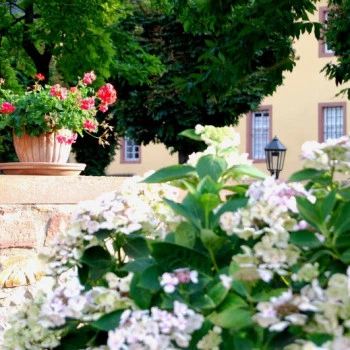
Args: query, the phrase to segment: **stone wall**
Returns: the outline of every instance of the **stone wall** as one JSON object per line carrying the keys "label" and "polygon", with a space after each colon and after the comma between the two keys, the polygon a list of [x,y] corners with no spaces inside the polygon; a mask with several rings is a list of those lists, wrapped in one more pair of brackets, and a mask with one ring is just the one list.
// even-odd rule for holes
{"label": "stone wall", "polygon": [[43,278],[45,269],[37,254],[43,249],[49,249],[50,243],[56,234],[67,229],[71,215],[79,202],[96,198],[103,193],[117,190],[125,178],[121,177],[59,176],[36,176],[14,175],[0,175],[0,345],[1,343],[1,333],[6,327],[6,318],[10,312],[25,300],[33,298],[35,294],[35,283]]}

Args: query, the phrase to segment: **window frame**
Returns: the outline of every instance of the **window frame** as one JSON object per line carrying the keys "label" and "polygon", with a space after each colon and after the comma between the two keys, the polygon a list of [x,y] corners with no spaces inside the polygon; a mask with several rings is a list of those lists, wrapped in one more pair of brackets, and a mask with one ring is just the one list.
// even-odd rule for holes
{"label": "window frame", "polygon": [[343,109],[343,135],[346,135],[347,125],[347,115],[346,106],[347,106],[346,102],[333,102],[329,103],[319,103],[318,106],[318,136],[319,142],[325,142],[324,135],[324,109],[330,107],[342,107]]}
{"label": "window frame", "polygon": [[[321,39],[319,41],[319,57],[331,57],[335,56],[334,51],[332,50],[327,50],[327,44],[325,40]],[[319,9],[319,23],[320,23],[324,24],[326,20],[327,14],[330,10],[332,8],[330,8],[326,6],[321,6]],[[321,34],[323,34],[325,30],[322,30]]]}
{"label": "window frame", "polygon": [[250,158],[254,163],[265,163],[266,161],[266,157],[264,153],[264,159],[257,159],[253,158],[253,117],[255,112],[257,112],[267,110],[269,114],[269,132],[268,141],[269,143],[272,138],[272,117],[273,119],[272,110],[272,105],[261,105],[256,111],[252,111],[248,113],[247,118],[247,123],[246,148]]}
{"label": "window frame", "polygon": [[139,154],[139,158],[137,159],[130,159],[126,157],[126,154],[127,140],[131,140],[125,137],[120,139],[120,151],[121,149],[120,156],[120,163],[123,164],[137,164],[141,163],[141,146],[136,144],[133,146],[138,146],[139,148],[138,152]]}

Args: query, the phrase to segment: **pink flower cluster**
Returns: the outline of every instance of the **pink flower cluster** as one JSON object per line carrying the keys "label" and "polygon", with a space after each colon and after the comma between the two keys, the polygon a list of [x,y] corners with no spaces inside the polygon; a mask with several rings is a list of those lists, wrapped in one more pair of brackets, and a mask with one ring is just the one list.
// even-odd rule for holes
{"label": "pink flower cluster", "polygon": [[204,321],[204,317],[190,309],[185,305],[175,300],[173,313],[152,306],[151,310],[125,310],[121,316],[120,324],[115,330],[109,331],[107,344],[109,348],[114,350],[131,349],[151,349],[164,350],[182,348],[187,348],[192,338],[192,333],[201,328]]}
{"label": "pink flower cluster", "polygon": [[194,270],[190,270],[187,268],[176,269],[173,273],[164,273],[162,276],[160,283],[166,293],[173,293],[175,290],[177,285],[181,283],[182,283],[186,284],[191,282],[197,284],[198,282],[198,272]]}
{"label": "pink flower cluster", "polygon": [[65,100],[67,97],[67,93],[68,93],[66,88],[60,86],[60,84],[57,84],[53,85],[50,91],[50,94],[55,97],[57,97],[61,100]]}
{"label": "pink flower cluster", "polygon": [[83,125],[84,128],[90,132],[95,132],[98,126],[98,123],[95,121],[90,119],[86,119]]}
{"label": "pink flower cluster", "polygon": [[4,102],[1,104],[0,113],[6,114],[10,114],[17,108],[10,103],[8,102]]}
{"label": "pink flower cluster", "polygon": [[71,131],[67,130],[59,130],[56,135],[56,138],[59,143],[72,144],[76,142],[77,137],[77,133],[72,133]]}
{"label": "pink flower cluster", "polygon": [[106,112],[108,108],[108,105],[113,104],[117,99],[117,93],[113,86],[111,84],[107,83],[105,86],[101,87],[97,93],[98,98],[102,101],[101,106],[100,104],[99,110],[103,112]]}

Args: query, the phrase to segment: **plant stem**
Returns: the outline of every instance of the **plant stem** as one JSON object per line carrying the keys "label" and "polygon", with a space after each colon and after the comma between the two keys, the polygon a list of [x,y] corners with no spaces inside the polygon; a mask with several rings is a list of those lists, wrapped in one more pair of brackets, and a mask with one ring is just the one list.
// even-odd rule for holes
{"label": "plant stem", "polygon": [[208,248],[209,253],[211,258],[211,260],[216,271],[217,272],[219,272],[219,268],[216,262],[216,260],[213,252],[212,249]]}

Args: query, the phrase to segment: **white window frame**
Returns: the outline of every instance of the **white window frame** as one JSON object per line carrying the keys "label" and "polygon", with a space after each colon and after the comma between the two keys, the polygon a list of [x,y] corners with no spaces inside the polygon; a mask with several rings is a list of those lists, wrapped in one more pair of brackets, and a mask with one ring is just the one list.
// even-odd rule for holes
{"label": "white window frame", "polygon": [[141,162],[141,149],[140,145],[136,144],[133,140],[127,137],[124,137],[122,141],[122,147],[121,145],[122,151],[122,157],[121,162],[124,163],[137,163]]}
{"label": "white window frame", "polygon": [[247,151],[250,155],[250,158],[257,162],[261,161],[262,162],[266,160],[265,149],[266,145],[271,141],[272,127],[272,106],[260,106],[258,110],[250,112],[248,116],[247,135]]}
{"label": "white window frame", "polygon": [[346,134],[346,102],[340,102],[338,103],[319,103],[319,141],[324,143],[328,139],[335,139],[340,137]]}

